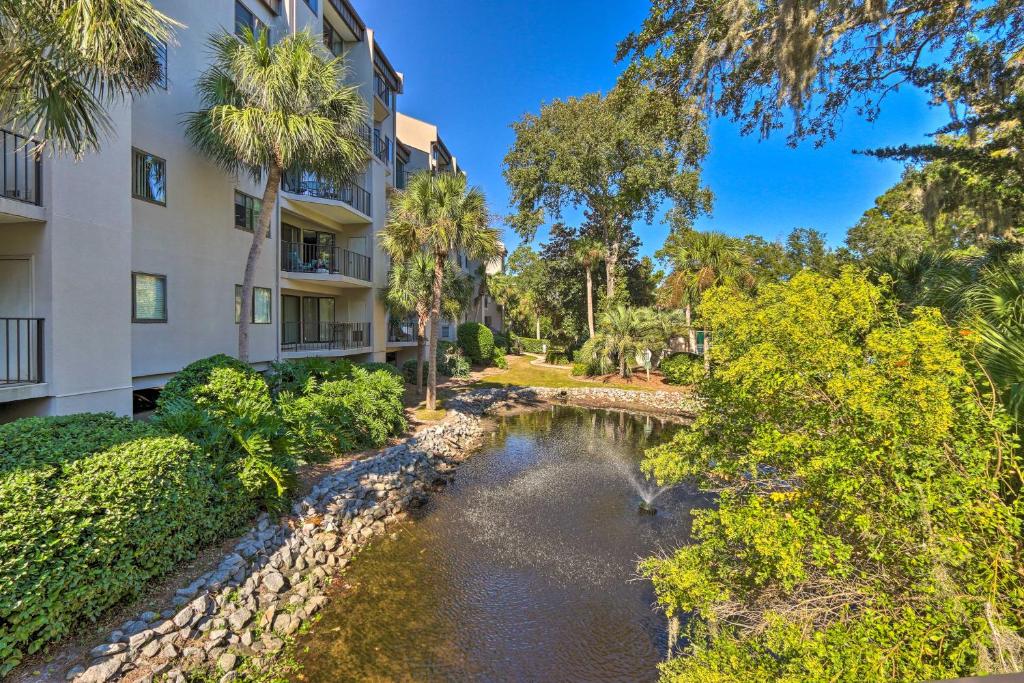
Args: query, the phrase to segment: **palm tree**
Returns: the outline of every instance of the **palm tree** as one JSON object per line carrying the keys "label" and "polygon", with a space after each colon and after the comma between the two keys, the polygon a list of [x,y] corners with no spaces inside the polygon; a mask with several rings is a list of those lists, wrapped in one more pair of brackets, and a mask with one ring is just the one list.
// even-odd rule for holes
{"label": "palm tree", "polygon": [[601,242],[592,238],[581,238],[573,246],[572,259],[584,269],[586,281],[586,299],[588,327],[590,338],[595,337],[592,273],[592,268],[604,258],[605,251],[604,246]]}
{"label": "palm tree", "polygon": [[659,322],[657,318],[649,308],[631,308],[621,305],[617,305],[604,313],[601,319],[600,332],[596,338],[597,351],[605,357],[617,363],[621,377],[629,377],[634,362],[645,351],[657,352],[663,344]]}
{"label": "palm tree", "polygon": [[[416,174],[409,179],[406,188],[393,196],[388,225],[381,237],[381,245],[393,259],[401,260],[422,249],[434,257],[434,270],[431,285],[431,326],[429,338],[428,358],[435,358],[440,326],[443,293],[444,263],[454,253],[461,252],[474,259],[486,261],[498,255],[501,248],[498,231],[490,226],[485,197],[479,189],[469,187],[466,177],[460,174],[443,173],[438,175],[425,172]],[[428,372],[427,409],[436,410],[436,362],[430,362]]]}
{"label": "palm tree", "polygon": [[[257,263],[276,205],[284,171],[303,169],[334,183],[344,182],[361,169],[370,156],[366,143],[358,131],[367,119],[365,105],[355,86],[344,86],[345,67],[342,58],[333,58],[324,48],[320,39],[307,32],[293,33],[271,46],[265,30],[256,35],[246,29],[241,37],[226,33],[211,36],[212,63],[195,84],[203,108],[186,116],[186,135],[198,150],[228,172],[245,171],[257,180],[266,172],[266,184],[242,282],[241,310],[250,311]],[[249,316],[242,315],[238,329],[238,356],[242,361],[249,361]]]}
{"label": "palm tree", "polygon": [[[417,395],[422,395],[422,370],[427,326],[430,319],[434,265],[434,256],[420,250],[403,260],[393,260],[384,296],[392,315],[403,316],[413,314],[417,316],[417,358],[416,385]],[[444,315],[449,318],[456,318],[468,304],[472,288],[471,280],[459,272],[450,259],[445,262],[442,307]]]}
{"label": "palm tree", "polygon": [[[673,258],[688,284],[688,302],[698,301],[705,291],[724,284],[751,287],[755,284],[755,279],[751,273],[749,261],[742,251],[739,241],[719,232],[699,232],[693,231],[686,235],[680,248]],[[709,330],[704,328],[704,361],[706,371],[710,371],[710,341]]]}
{"label": "palm tree", "polygon": [[0,0],[0,110],[11,124],[41,141],[34,151],[39,154],[45,145],[60,153],[69,152],[78,157],[98,147],[100,137],[112,129],[106,106],[151,89],[160,77],[157,42],[170,42],[174,28],[182,26],[156,10],[144,0]]}

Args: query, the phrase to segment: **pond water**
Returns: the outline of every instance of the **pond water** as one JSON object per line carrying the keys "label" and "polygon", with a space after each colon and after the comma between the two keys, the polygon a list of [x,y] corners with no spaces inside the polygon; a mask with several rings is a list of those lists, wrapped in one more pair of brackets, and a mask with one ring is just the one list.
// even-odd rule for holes
{"label": "pond water", "polygon": [[[421,519],[402,528],[397,537],[379,541],[359,555],[344,579],[343,595],[334,596],[321,620],[299,642],[300,681],[654,681],[667,649],[666,619],[655,607],[650,583],[637,579],[637,559],[687,543],[691,509],[706,502],[681,488],[659,491],[638,473],[643,449],[669,438],[675,427],[652,417],[558,406],[549,410],[499,419],[485,446],[461,465],[453,485],[434,496]],[[641,500],[655,496],[656,516],[637,514]]]}

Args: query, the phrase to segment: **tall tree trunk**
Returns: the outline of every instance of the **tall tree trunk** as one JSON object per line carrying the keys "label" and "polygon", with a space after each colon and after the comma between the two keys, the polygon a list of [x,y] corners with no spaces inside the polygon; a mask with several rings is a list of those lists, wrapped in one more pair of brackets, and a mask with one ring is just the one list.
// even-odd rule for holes
{"label": "tall tree trunk", "polygon": [[704,329],[703,348],[703,356],[705,373],[710,374],[711,365],[710,358],[710,351],[711,343],[709,331],[710,330]]}
{"label": "tall tree trunk", "polygon": [[541,333],[540,328],[540,320],[539,315],[536,319],[536,337],[539,341]]}
{"label": "tall tree trunk", "polygon": [[614,299],[615,291],[616,268],[619,254],[619,244],[616,239],[608,245],[607,254],[605,261],[606,271],[606,292],[608,303]]}
{"label": "tall tree trunk", "polygon": [[594,338],[595,334],[593,306],[592,275],[590,267],[589,266],[585,268],[586,280],[586,295],[587,315],[589,334],[590,338]]}
{"label": "tall tree trunk", "polygon": [[688,342],[689,346],[688,351],[691,353],[696,353],[697,344],[696,343],[696,331],[692,325],[692,307],[688,302],[685,307],[685,318],[688,331]]}
{"label": "tall tree trunk", "polygon": [[269,170],[265,189],[263,195],[259,218],[255,227],[243,277],[241,292],[241,310],[238,329],[238,358],[244,362],[249,362],[249,330],[253,307],[253,289],[257,266],[276,205],[282,174],[281,166],[272,165]]}
{"label": "tall tree trunk", "polygon": [[417,355],[416,378],[416,388],[417,396],[423,396],[423,375],[424,349],[426,326],[429,318],[426,319],[421,316],[417,317]]}
{"label": "tall tree trunk", "polygon": [[432,286],[432,300],[430,314],[431,326],[428,347],[428,376],[426,402],[428,410],[436,410],[437,364],[437,346],[440,333],[440,315],[444,269],[444,265],[447,255],[442,253],[434,253],[434,274]]}

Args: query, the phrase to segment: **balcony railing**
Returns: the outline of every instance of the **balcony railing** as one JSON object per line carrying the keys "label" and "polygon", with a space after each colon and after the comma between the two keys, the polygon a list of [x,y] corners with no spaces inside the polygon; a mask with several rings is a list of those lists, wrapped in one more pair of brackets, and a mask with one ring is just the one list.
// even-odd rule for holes
{"label": "balcony railing", "polygon": [[371,347],[372,343],[372,322],[359,323],[346,322],[342,323],[328,322],[315,323],[307,322],[292,322],[284,321],[282,325],[282,352],[303,351],[347,350]]}
{"label": "balcony railing", "polygon": [[31,384],[43,382],[43,328],[44,320],[37,318],[0,318],[0,373],[0,387],[17,384]]}
{"label": "balcony railing", "polygon": [[39,205],[41,201],[41,161],[32,154],[32,141],[26,137],[4,129],[0,129],[0,141],[3,156],[0,168],[0,196],[32,204]]}
{"label": "balcony railing", "polygon": [[392,140],[387,136],[381,134],[379,129],[374,129],[374,155],[385,164],[389,164],[392,156]]}
{"label": "balcony railing", "polygon": [[374,77],[375,94],[383,101],[389,110],[393,110],[394,96],[394,91],[386,81],[379,73],[375,72]]}
{"label": "balcony railing", "polygon": [[285,192],[324,199],[329,199],[344,202],[367,216],[371,216],[371,193],[352,182],[337,184],[309,174],[287,174],[283,180],[283,188]]}
{"label": "balcony railing", "polygon": [[363,122],[359,124],[358,129],[359,138],[366,143],[368,149],[372,148],[373,140],[373,130],[368,123]]}
{"label": "balcony railing", "polygon": [[282,259],[281,267],[283,271],[297,273],[309,273],[338,274],[368,282],[372,280],[371,258],[336,246],[325,246],[298,242],[282,241],[281,255]]}
{"label": "balcony railing", "polygon": [[408,318],[397,320],[391,320],[389,324],[388,341],[394,343],[408,343],[417,341],[417,335],[418,323],[415,318]]}

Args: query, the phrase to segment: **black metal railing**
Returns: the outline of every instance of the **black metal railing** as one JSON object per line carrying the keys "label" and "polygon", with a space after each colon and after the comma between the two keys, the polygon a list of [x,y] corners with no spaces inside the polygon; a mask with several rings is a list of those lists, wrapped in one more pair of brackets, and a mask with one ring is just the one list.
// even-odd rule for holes
{"label": "black metal railing", "polygon": [[43,368],[44,320],[39,318],[0,318],[0,373],[0,386],[19,384],[39,383],[43,381]]}
{"label": "black metal railing", "polygon": [[390,163],[392,152],[392,141],[388,136],[382,135],[379,129],[374,129],[374,153],[378,159],[386,164]]}
{"label": "black metal railing", "polygon": [[358,125],[358,133],[362,141],[366,143],[368,149],[372,149],[373,139],[373,130],[368,123],[363,122]]}
{"label": "black metal railing", "polygon": [[344,202],[367,216],[371,216],[371,193],[352,182],[337,184],[318,177],[306,174],[286,174],[283,180],[283,188],[285,192],[324,199],[329,199]]}
{"label": "black metal railing", "polygon": [[347,350],[371,347],[372,343],[372,322],[359,323],[345,322],[341,323],[329,322],[314,323],[306,322],[292,322],[284,321],[282,325],[282,352],[297,351]]}
{"label": "black metal railing", "polygon": [[346,0],[329,0],[332,6],[355,36],[358,41],[363,41],[365,34],[365,28],[361,21],[357,17],[355,12]]}
{"label": "black metal railing", "polygon": [[384,102],[389,110],[393,110],[394,96],[394,91],[384,78],[379,73],[375,72],[374,77],[375,94]]}
{"label": "black metal railing", "polygon": [[3,157],[0,169],[0,196],[37,205],[41,204],[41,181],[42,167],[41,160],[32,153],[34,145],[29,138],[4,129],[0,129],[0,141]]}
{"label": "black metal railing", "polygon": [[298,242],[282,241],[281,255],[282,259],[282,270],[295,273],[311,273],[338,274],[369,282],[372,278],[372,262],[370,257],[335,246],[326,246]]}
{"label": "black metal railing", "polygon": [[417,341],[417,334],[418,324],[416,318],[405,318],[407,319],[391,320],[389,324],[388,337],[388,341],[394,343],[408,343]]}

